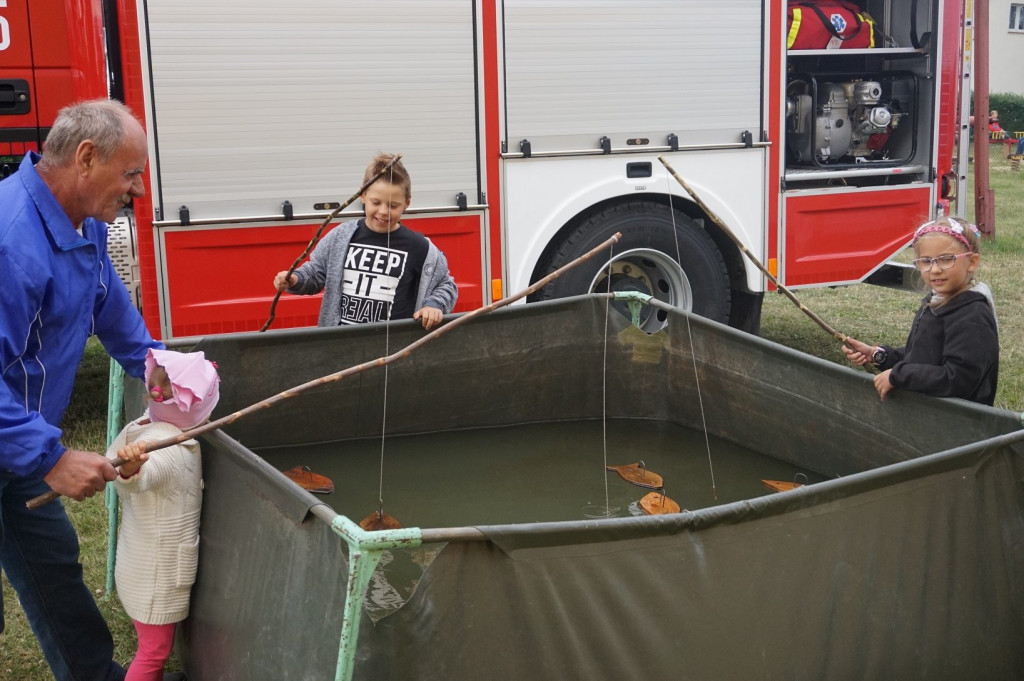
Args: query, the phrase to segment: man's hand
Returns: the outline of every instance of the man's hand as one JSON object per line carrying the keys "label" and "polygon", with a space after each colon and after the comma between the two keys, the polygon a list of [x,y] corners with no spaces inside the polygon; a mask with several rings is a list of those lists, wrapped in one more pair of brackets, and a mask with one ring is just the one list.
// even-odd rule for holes
{"label": "man's hand", "polygon": [[117,476],[117,472],[107,459],[95,453],[77,450],[68,449],[44,478],[45,482],[55,491],[76,501],[80,501],[104,489],[106,482],[111,481]]}
{"label": "man's hand", "polygon": [[442,321],[443,313],[440,309],[429,306],[425,306],[414,313],[413,318],[421,321],[423,328],[429,330],[436,326]]}

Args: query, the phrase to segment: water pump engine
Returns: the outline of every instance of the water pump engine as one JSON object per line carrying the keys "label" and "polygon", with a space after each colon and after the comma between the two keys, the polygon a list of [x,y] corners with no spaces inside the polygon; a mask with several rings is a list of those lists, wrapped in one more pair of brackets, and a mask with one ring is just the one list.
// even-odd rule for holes
{"label": "water pump engine", "polygon": [[885,147],[889,135],[896,128],[903,113],[889,103],[883,102],[883,87],[880,82],[869,80],[853,80],[842,82],[817,82],[812,78],[791,80],[787,90],[786,110],[787,124],[787,144],[792,162],[800,164],[860,163],[887,159]]}

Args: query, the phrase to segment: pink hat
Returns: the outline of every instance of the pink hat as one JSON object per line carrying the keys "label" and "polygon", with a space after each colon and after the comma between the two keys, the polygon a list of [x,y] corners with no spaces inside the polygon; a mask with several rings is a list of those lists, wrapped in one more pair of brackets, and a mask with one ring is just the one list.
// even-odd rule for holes
{"label": "pink hat", "polygon": [[184,430],[198,426],[210,416],[219,399],[219,378],[215,364],[205,359],[204,352],[182,353],[174,351],[149,349],[145,362],[145,378],[147,386],[152,372],[157,365],[163,367],[171,383],[172,397],[158,401],[154,400],[149,402],[149,413],[151,421],[171,423]]}

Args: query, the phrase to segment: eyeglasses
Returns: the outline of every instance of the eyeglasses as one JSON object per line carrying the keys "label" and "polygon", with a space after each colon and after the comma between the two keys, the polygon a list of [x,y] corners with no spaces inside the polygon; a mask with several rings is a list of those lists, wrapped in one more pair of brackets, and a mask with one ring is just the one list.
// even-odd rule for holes
{"label": "eyeglasses", "polygon": [[946,270],[951,268],[955,265],[958,258],[973,255],[969,252],[956,254],[945,254],[932,259],[926,257],[914,259],[912,262],[922,272],[930,270],[933,265],[938,265],[940,270]]}

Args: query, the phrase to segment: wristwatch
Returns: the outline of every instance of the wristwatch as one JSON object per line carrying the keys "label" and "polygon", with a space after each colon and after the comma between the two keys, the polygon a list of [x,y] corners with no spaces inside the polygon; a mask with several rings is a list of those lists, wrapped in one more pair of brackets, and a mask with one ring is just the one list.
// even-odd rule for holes
{"label": "wristwatch", "polygon": [[876,365],[881,365],[886,361],[887,357],[887,353],[885,349],[881,347],[876,347],[871,357],[872,363]]}

